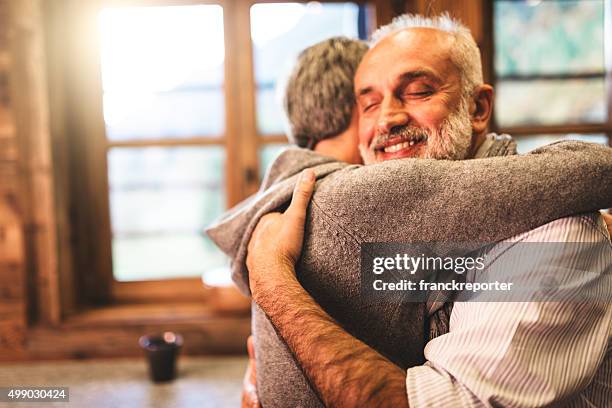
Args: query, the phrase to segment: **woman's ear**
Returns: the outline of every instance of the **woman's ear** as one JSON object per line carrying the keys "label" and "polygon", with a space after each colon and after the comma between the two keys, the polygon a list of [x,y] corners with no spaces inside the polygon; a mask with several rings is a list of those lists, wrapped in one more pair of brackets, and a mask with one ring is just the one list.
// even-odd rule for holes
{"label": "woman's ear", "polygon": [[486,131],[492,114],[494,93],[492,85],[484,84],[477,87],[474,92],[470,105],[470,116],[472,124],[472,127],[474,134],[481,134]]}

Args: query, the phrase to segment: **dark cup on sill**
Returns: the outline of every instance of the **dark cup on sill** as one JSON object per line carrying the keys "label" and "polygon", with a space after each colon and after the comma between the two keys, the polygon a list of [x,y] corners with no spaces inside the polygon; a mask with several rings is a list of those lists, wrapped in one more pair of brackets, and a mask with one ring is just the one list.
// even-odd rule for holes
{"label": "dark cup on sill", "polygon": [[183,339],[181,335],[171,332],[166,332],[161,335],[148,335],[140,337],[139,342],[140,346],[145,350],[149,365],[149,370],[152,381],[157,382],[164,382],[173,380],[176,376],[176,363],[179,351],[183,343]]}

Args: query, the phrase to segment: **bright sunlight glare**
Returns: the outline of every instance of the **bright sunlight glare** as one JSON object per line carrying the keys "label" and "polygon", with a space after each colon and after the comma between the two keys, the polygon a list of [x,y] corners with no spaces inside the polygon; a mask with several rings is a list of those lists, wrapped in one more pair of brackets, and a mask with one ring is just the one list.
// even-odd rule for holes
{"label": "bright sunlight glare", "polygon": [[204,83],[217,80],[216,75],[224,61],[223,20],[223,8],[217,5],[200,5],[194,6],[148,7],[123,7],[103,9],[99,15],[99,28],[101,44],[101,63],[103,88],[105,93],[104,113],[107,124],[118,121],[135,106],[143,106],[150,102],[155,93],[172,90],[186,83]]}

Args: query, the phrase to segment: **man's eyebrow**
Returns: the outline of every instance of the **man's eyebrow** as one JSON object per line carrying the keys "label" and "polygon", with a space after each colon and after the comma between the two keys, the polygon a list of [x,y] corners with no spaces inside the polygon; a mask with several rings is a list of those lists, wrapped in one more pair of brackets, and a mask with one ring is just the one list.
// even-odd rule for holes
{"label": "man's eyebrow", "polygon": [[405,83],[420,78],[427,78],[435,81],[436,82],[440,82],[439,77],[432,71],[428,69],[420,69],[414,71],[406,72],[400,75],[398,82]]}
{"label": "man's eyebrow", "polygon": [[[439,83],[441,82],[440,78],[435,73],[435,72],[429,69],[425,68],[407,72],[400,75],[398,79],[398,83],[405,83],[420,78],[427,78]],[[372,92],[374,88],[370,86],[359,89],[356,94],[357,98]]]}
{"label": "man's eyebrow", "polygon": [[357,97],[359,97],[363,95],[367,94],[373,91],[373,88],[371,87],[364,87],[366,88],[361,88],[357,93]]}

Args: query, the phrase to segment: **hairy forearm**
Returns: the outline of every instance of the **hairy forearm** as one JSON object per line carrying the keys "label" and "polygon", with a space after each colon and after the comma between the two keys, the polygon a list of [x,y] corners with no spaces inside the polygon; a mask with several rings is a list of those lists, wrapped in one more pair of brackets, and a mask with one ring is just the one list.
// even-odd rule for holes
{"label": "hairy forearm", "polygon": [[381,407],[408,407],[405,383],[405,372],[362,342],[353,337],[339,326],[310,296],[302,287],[295,277],[292,265],[273,266],[286,269],[281,279],[269,279],[254,295],[256,301],[269,317],[296,357],[307,376],[318,392],[327,407],[339,407],[374,406]]}

